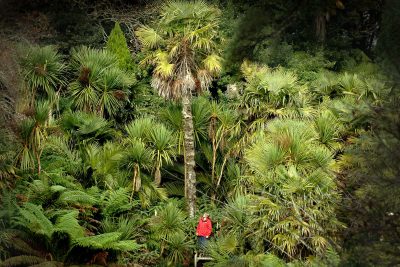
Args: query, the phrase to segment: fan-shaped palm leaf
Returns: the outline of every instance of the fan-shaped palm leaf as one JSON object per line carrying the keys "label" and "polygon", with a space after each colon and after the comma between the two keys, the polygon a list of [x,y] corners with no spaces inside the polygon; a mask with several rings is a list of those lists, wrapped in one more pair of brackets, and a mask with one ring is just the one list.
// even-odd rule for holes
{"label": "fan-shaped palm leaf", "polygon": [[146,48],[153,49],[159,47],[162,42],[163,42],[163,38],[153,29],[149,27],[144,26],[144,27],[139,28],[135,33],[138,37],[141,42]]}
{"label": "fan-shaped palm leaf", "polygon": [[139,139],[143,141],[144,142],[148,142],[150,137],[150,132],[154,125],[154,121],[150,117],[146,117],[144,118],[140,118],[135,120],[126,126],[125,128],[128,134],[129,138],[134,139]]}
{"label": "fan-shaped palm leaf", "polygon": [[28,90],[32,90],[34,100],[36,93],[45,93],[49,100],[54,100],[56,95],[55,90],[60,86],[64,85],[63,75],[65,70],[65,66],[62,62],[62,58],[54,46],[47,46],[43,47],[33,46],[24,49],[24,53],[20,57],[20,63],[25,82]]}

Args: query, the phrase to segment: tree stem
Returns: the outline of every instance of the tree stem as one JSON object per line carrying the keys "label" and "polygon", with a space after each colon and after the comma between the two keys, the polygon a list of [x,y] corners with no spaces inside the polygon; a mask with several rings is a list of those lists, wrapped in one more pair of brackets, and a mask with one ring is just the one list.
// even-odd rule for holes
{"label": "tree stem", "polygon": [[196,207],[196,185],[195,162],[194,131],[193,123],[193,119],[191,107],[191,94],[189,90],[182,94],[182,107],[184,138],[184,149],[185,179],[185,183],[187,183],[187,200],[189,215],[192,219],[195,215]]}

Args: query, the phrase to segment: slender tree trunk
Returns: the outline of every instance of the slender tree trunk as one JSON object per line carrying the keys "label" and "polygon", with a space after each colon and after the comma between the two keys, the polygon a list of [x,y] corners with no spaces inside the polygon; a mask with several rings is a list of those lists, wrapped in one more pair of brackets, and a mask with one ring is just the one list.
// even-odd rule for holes
{"label": "slender tree trunk", "polygon": [[183,119],[184,141],[184,149],[185,179],[185,183],[187,183],[186,189],[187,187],[187,201],[189,212],[189,216],[193,218],[195,216],[196,206],[196,176],[194,168],[195,168],[195,159],[194,134],[193,119],[191,107],[191,91],[183,93],[182,98],[182,111]]}
{"label": "slender tree trunk", "polygon": [[41,158],[40,160],[41,156],[41,153],[36,153],[35,152],[38,166],[38,175],[40,175],[41,171]]}
{"label": "slender tree trunk", "polygon": [[160,186],[161,182],[161,173],[159,164],[158,163],[154,174],[154,180],[156,185],[159,186]]}
{"label": "slender tree trunk", "polygon": [[315,32],[316,38],[319,43],[324,43],[326,39],[326,14],[321,12],[321,13],[316,16],[315,19]]}
{"label": "slender tree trunk", "polygon": [[139,165],[136,163],[134,164],[133,173],[132,188],[132,192],[130,197],[130,201],[132,201],[134,192],[138,192],[141,186],[141,182],[140,173]]}
{"label": "slender tree trunk", "polygon": [[[216,165],[217,151],[218,145],[217,147],[216,132],[216,117],[211,117],[210,133],[212,141],[213,156],[212,159],[212,166],[211,175],[212,185],[216,184],[215,183],[216,169],[215,171]],[[212,192],[211,200],[211,204],[215,204],[214,203],[216,199],[216,191]]]}

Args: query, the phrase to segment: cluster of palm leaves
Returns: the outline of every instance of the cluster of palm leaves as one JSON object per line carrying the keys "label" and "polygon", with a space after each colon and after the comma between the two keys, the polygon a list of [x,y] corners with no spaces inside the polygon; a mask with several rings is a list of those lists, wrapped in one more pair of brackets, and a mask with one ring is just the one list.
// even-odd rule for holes
{"label": "cluster of palm leaves", "polygon": [[54,46],[39,47],[37,46],[31,46],[24,49],[19,59],[22,72],[21,74],[25,83],[24,89],[28,92],[28,95],[33,101],[37,98],[46,98],[55,101],[62,85],[65,85],[65,79],[63,75],[65,74],[66,66],[62,61],[62,58]]}
{"label": "cluster of palm leaves", "polygon": [[19,60],[25,91],[33,101],[27,105],[17,130],[15,158],[0,157],[0,176],[16,178],[12,191],[2,193],[0,219],[0,258],[4,266],[96,263],[96,255],[106,255],[106,262],[175,266],[189,263],[194,249],[195,215],[205,211],[211,213],[218,231],[209,243],[207,251],[212,257],[211,266],[300,266],[305,263],[311,266],[337,266],[338,233],[344,228],[336,213],[342,199],[339,178],[347,171],[353,160],[345,151],[346,146],[356,141],[360,134],[369,131],[371,110],[382,104],[389,91],[385,83],[364,73],[335,73],[324,70],[309,79],[302,79],[294,69],[274,68],[245,61],[240,69],[242,91],[236,98],[214,97],[200,91],[208,89],[212,80],[222,69],[218,30],[219,10],[201,1],[193,2],[169,2],[164,5],[158,22],[152,27],[141,27],[136,32],[143,46],[144,59],[142,63],[152,65],[152,80],[147,82],[162,96],[182,101],[167,103],[149,103],[132,121],[121,123],[113,119],[123,112],[127,102],[148,96],[134,88],[135,77],[119,66],[117,56],[108,51],[82,47],[73,49],[68,59],[59,55],[54,47],[29,47]]}
{"label": "cluster of palm leaves", "polygon": [[69,84],[69,89],[73,104],[76,109],[88,112],[94,112],[102,116],[107,116],[111,117],[115,116],[119,109],[121,109],[123,100],[127,100],[128,88],[132,85],[135,80],[133,74],[129,74],[119,67],[117,57],[106,50],[96,50],[85,47],[72,50],[71,61],[71,67],[75,73],[76,80]]}

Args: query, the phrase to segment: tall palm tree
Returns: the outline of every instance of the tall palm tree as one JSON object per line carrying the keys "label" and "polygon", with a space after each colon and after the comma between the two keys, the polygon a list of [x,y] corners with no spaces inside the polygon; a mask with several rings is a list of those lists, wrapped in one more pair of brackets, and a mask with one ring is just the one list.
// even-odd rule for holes
{"label": "tall palm tree", "polygon": [[154,28],[146,27],[139,28],[136,33],[145,49],[150,50],[149,55],[143,60],[144,64],[151,64],[155,66],[151,85],[158,90],[160,95],[168,99],[180,100],[182,104],[182,109],[184,132],[185,185],[190,217],[194,217],[195,212],[196,188],[194,136],[193,131],[193,119],[191,107],[192,97],[192,91],[200,91],[208,88],[214,76],[220,72],[222,67],[220,58],[217,51],[219,10],[201,1],[194,2],[169,2],[163,6],[158,24]]}

